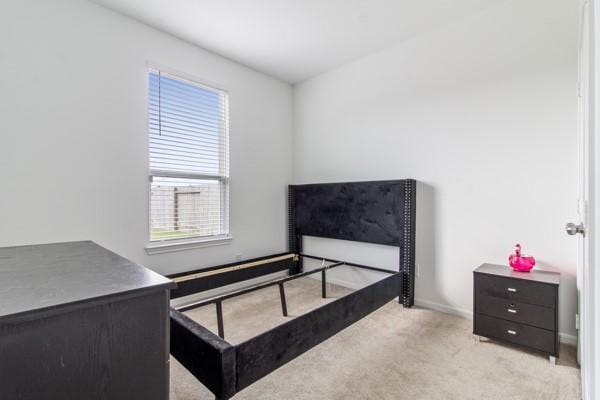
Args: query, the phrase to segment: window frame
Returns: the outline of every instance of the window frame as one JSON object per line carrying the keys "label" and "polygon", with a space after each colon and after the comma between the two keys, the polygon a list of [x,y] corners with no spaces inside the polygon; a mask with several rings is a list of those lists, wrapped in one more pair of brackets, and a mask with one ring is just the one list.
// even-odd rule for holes
{"label": "window frame", "polygon": [[[199,79],[186,74],[148,63],[146,70],[146,110],[145,131],[147,143],[147,163],[148,183],[147,190],[148,210],[146,219],[148,224],[147,235],[147,242],[145,249],[148,254],[155,254],[167,252],[184,250],[192,248],[228,244],[233,238],[230,231],[230,203],[229,199],[230,185],[229,160],[230,150],[229,142],[230,136],[229,103],[229,92],[220,85],[215,85],[204,80]],[[150,162],[150,133],[148,127],[148,123],[150,116],[149,106],[150,102],[150,76],[153,72],[200,88],[219,93],[223,100],[224,108],[221,120],[223,128],[220,133],[224,146],[223,154],[220,154],[219,163],[225,163],[221,170],[224,174],[207,174],[175,171],[160,169],[152,169]],[[155,178],[196,179],[214,181],[218,181],[221,192],[221,202],[220,235],[195,235],[182,238],[174,238],[152,239],[152,183]]]}

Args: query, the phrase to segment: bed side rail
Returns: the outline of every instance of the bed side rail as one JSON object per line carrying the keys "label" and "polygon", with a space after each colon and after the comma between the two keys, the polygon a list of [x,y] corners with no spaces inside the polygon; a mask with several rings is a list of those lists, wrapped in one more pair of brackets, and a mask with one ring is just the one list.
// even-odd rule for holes
{"label": "bed side rail", "polygon": [[236,388],[238,392],[320,343],[394,299],[401,293],[403,276],[400,272],[379,281],[322,306],[235,346],[237,367]]}
{"label": "bed side rail", "polygon": [[183,314],[171,308],[170,315],[171,354],[189,371],[215,395],[217,399],[228,399],[236,393],[236,359],[235,348],[221,338]]}

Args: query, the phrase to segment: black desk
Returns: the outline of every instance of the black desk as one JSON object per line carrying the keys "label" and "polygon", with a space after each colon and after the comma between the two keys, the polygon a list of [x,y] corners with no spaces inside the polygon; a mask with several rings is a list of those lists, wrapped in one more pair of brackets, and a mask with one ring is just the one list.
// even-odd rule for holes
{"label": "black desk", "polygon": [[168,400],[168,360],[169,356],[168,323],[169,290],[174,287],[173,283],[162,276],[117,255],[89,241],[0,248],[0,399],[86,400],[93,399]]}

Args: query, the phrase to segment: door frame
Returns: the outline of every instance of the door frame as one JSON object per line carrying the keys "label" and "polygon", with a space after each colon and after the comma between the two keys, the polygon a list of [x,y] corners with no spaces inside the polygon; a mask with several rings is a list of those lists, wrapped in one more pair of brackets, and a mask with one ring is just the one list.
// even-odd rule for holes
{"label": "door frame", "polygon": [[593,400],[600,397],[600,309],[597,304],[600,299],[600,272],[597,267],[597,262],[600,257],[600,242],[595,228],[600,227],[600,184],[596,181],[600,176],[598,165],[600,158],[600,123],[600,112],[597,99],[600,95],[600,42],[600,0],[581,0],[580,76],[577,90],[580,98],[579,127],[580,152],[580,161],[581,165],[579,181],[582,186],[580,190],[580,214],[586,226],[586,236],[580,247],[580,266],[578,270],[581,294],[580,301],[581,322],[580,331],[582,398],[586,400]]}
{"label": "door frame", "polygon": [[592,38],[593,58],[593,95],[590,101],[590,108],[594,112],[589,137],[591,145],[589,181],[591,193],[590,208],[590,243],[590,256],[588,268],[588,314],[589,320],[588,343],[591,356],[586,374],[588,374],[591,390],[589,399],[600,399],[600,308],[598,304],[600,297],[600,271],[598,267],[600,252],[600,238],[596,231],[600,224],[600,184],[598,180],[600,176],[599,168],[600,154],[600,133],[598,121],[600,121],[600,111],[597,100],[600,93],[600,5],[598,0],[591,0],[591,15],[593,34]]}

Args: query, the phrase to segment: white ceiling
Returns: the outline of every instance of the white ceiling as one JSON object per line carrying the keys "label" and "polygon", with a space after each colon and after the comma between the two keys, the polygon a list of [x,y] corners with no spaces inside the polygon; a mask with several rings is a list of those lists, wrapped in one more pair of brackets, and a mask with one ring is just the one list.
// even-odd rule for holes
{"label": "white ceiling", "polygon": [[348,62],[397,44],[409,38],[462,17],[476,13],[501,0],[252,0],[91,0],[97,3],[204,48],[287,82],[296,83],[342,65]]}

